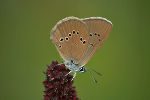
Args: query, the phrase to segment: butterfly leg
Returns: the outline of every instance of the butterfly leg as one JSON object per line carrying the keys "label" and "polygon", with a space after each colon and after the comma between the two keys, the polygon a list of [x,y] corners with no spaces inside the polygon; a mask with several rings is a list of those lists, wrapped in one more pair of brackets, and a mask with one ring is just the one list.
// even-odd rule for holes
{"label": "butterfly leg", "polygon": [[65,75],[65,76],[69,75],[72,71],[68,71],[70,72]]}
{"label": "butterfly leg", "polygon": [[73,81],[74,77],[75,79],[76,73],[75,71],[73,77],[71,81]]}
{"label": "butterfly leg", "polygon": [[65,63],[59,63],[61,64],[57,64],[57,65],[61,65]]}

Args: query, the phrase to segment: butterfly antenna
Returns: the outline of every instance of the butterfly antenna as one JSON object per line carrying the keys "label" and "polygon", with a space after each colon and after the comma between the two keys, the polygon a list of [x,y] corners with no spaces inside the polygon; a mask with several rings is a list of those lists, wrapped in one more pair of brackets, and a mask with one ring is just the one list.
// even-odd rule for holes
{"label": "butterfly antenna", "polygon": [[102,74],[98,72],[93,69],[89,68],[90,69],[97,74],[97,75],[102,76]]}
{"label": "butterfly antenna", "polygon": [[95,83],[97,83],[97,81],[94,77],[90,71],[90,70],[87,69],[88,73],[89,72]]}

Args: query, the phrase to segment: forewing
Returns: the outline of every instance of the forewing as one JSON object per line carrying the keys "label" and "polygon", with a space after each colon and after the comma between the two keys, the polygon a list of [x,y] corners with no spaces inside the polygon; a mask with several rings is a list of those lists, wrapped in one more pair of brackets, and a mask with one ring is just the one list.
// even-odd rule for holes
{"label": "forewing", "polygon": [[[84,56],[88,46],[89,34],[88,35],[87,25],[81,20],[75,17],[68,17],[58,22],[52,31],[51,36],[52,37],[50,37],[55,45],[61,56],[65,61],[68,61],[73,60],[74,62],[74,63],[78,64]],[[86,41],[85,44],[83,41]],[[82,37],[82,41],[81,40]]]}

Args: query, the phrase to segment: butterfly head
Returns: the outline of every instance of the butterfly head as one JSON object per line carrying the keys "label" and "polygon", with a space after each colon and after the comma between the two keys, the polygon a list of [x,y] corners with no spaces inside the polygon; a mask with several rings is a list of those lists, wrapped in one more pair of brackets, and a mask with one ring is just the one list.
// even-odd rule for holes
{"label": "butterfly head", "polygon": [[86,70],[84,66],[82,67],[80,67],[78,71],[81,73],[87,72],[86,71]]}

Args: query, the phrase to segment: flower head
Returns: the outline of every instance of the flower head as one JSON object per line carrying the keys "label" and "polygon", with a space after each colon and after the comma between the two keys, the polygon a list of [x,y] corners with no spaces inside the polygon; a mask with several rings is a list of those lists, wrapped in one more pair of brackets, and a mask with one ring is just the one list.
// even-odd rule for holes
{"label": "flower head", "polygon": [[76,88],[72,86],[73,82],[72,77],[73,79],[73,76],[69,74],[67,73],[69,73],[69,69],[66,69],[65,65],[63,64],[58,64],[57,60],[56,62],[51,62],[53,63],[49,66],[48,67],[45,73],[46,77],[46,79],[43,83],[44,87],[45,87],[44,96],[44,100],[79,100],[77,96],[77,94],[75,89]]}

